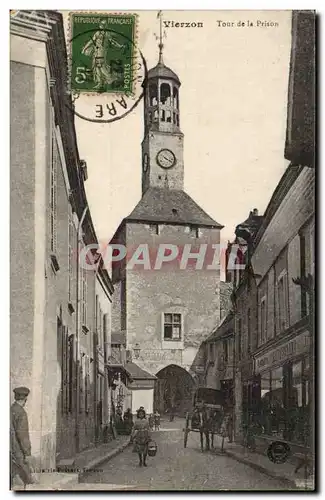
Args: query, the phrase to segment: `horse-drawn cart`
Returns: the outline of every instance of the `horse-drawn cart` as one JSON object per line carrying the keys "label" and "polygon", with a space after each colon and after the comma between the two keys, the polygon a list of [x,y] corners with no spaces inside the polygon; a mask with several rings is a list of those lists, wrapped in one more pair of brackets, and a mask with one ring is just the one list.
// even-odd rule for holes
{"label": "horse-drawn cart", "polygon": [[213,448],[213,440],[215,434],[220,434],[220,429],[223,418],[223,395],[221,391],[207,388],[199,388],[194,395],[193,404],[193,410],[187,413],[184,431],[184,448],[188,447],[187,446],[189,432],[195,432],[200,433],[201,450],[203,451],[203,436],[206,436],[206,449],[210,449],[210,435],[211,437],[211,444]]}

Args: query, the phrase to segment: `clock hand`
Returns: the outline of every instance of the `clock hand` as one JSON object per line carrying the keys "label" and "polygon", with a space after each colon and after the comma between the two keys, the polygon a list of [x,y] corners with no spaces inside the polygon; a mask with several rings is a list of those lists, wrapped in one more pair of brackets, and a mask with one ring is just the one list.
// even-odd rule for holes
{"label": "clock hand", "polygon": [[169,162],[172,161],[170,158],[163,156],[163,160],[164,159]]}

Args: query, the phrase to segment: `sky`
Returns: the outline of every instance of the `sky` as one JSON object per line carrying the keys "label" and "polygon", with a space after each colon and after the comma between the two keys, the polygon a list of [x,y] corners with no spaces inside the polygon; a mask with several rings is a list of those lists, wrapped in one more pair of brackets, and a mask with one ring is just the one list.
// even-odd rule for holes
{"label": "sky", "polygon": [[[225,226],[221,233],[222,241],[232,240],[235,226],[247,218],[250,210],[257,208],[262,215],[288,163],[284,158],[286,124],[288,79],[291,42],[291,11],[229,11],[163,11],[164,20],[178,22],[203,22],[203,28],[165,28],[164,51],[164,63],[178,74],[182,84],[180,90],[180,113],[181,129],[184,134],[184,151],[185,191],[216,221]],[[141,198],[141,177],[142,173],[141,144],[143,137],[143,100],[132,114],[115,123],[97,124],[75,118],[80,157],[87,162],[89,176],[85,186],[93,220],[100,242],[108,242],[123,218],[129,214]],[[155,35],[160,31],[156,11],[139,11],[138,42],[150,69],[158,62],[158,49]],[[98,102],[96,96],[82,97],[87,100],[91,108]],[[218,21],[235,24],[223,28]],[[238,27],[239,22],[245,22],[246,27]],[[247,26],[248,19],[254,26]],[[64,14],[67,29],[67,14]],[[274,22],[277,26],[266,26]]]}

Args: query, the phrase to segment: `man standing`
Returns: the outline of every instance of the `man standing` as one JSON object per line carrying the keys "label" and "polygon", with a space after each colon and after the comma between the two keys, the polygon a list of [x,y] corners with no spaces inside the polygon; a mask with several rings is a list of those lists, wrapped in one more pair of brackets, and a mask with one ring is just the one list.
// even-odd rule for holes
{"label": "man standing", "polygon": [[11,407],[10,434],[10,439],[11,479],[11,487],[18,485],[24,485],[32,483],[31,470],[31,448],[28,423],[28,417],[24,408],[30,391],[25,387],[19,387],[14,389],[14,396],[15,400]]}

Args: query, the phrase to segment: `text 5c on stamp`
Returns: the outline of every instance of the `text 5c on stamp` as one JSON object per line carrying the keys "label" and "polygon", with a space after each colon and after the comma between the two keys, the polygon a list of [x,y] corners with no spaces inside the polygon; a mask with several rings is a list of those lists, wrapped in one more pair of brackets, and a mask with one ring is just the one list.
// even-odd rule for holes
{"label": "text 5c on stamp", "polygon": [[74,13],[70,15],[70,48],[71,66],[70,71],[71,89],[77,92],[90,94],[107,93],[132,93],[134,85],[134,75],[136,71],[136,64],[135,47],[137,27],[137,16],[133,14],[90,13],[86,12],[83,13]]}

